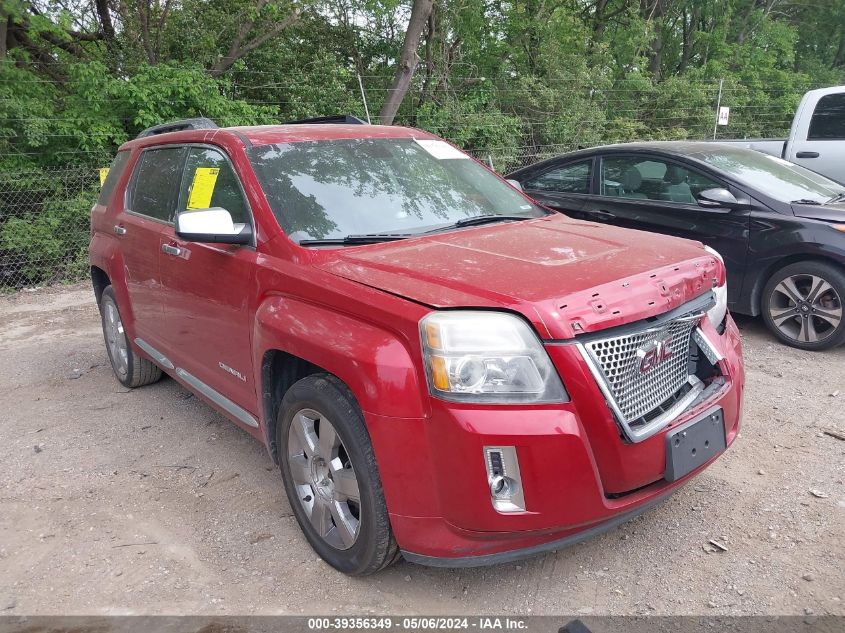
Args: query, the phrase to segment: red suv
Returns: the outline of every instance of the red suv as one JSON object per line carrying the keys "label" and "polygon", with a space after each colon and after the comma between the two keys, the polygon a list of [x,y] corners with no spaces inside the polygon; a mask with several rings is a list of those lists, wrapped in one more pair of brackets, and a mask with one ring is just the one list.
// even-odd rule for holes
{"label": "red suv", "polygon": [[120,148],[92,212],[91,271],[110,360],[118,380],[128,388],[150,384],[164,371],[265,444],[280,469],[290,505],[309,543],[329,564],[350,575],[377,572],[401,555],[417,563],[461,567],[506,561],[566,545],[619,524],[661,501],[723,452],[738,434],[744,378],[739,335],[726,308],[725,270],[718,254],[696,242],[580,221],[550,212],[452,145],[422,130],[343,123],[312,123],[222,129],[202,118],[151,128]]}

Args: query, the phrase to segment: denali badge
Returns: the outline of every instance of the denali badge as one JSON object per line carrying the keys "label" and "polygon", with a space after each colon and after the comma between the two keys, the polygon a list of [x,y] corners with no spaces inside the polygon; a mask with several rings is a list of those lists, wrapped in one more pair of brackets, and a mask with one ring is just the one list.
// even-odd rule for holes
{"label": "denali badge", "polygon": [[660,364],[672,356],[673,352],[671,347],[672,343],[672,337],[671,335],[663,339],[650,342],[644,347],[637,349],[637,356],[640,360],[639,369],[640,373],[646,373]]}
{"label": "denali badge", "polygon": [[239,379],[244,382],[246,382],[246,377],[236,370],[228,366],[222,362],[217,363],[221,369],[231,374]]}

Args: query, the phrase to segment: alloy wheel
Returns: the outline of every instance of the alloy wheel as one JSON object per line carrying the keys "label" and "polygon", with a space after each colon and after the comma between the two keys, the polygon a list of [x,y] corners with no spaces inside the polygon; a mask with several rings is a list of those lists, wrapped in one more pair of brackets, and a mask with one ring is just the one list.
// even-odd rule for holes
{"label": "alloy wheel", "polygon": [[128,347],[123,325],[118,311],[116,305],[109,300],[104,302],[104,329],[106,341],[115,372],[121,377],[125,377],[128,372]]}
{"label": "alloy wheel", "polygon": [[335,428],[325,416],[312,409],[302,409],[294,415],[288,436],[288,464],[298,500],[316,533],[328,544],[339,550],[349,549],[355,542],[360,531],[361,509],[359,483],[343,443]]}
{"label": "alloy wheel", "polygon": [[819,343],[833,335],[841,324],[843,313],[842,297],[828,281],[818,276],[809,274],[796,274],[785,278],[775,286],[769,299],[769,317],[781,333],[790,339],[803,343]]}

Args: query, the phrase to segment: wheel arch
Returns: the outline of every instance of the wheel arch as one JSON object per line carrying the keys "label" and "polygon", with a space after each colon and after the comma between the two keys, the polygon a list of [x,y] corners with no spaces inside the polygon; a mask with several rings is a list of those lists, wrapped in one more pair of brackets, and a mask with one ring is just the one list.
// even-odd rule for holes
{"label": "wheel arch", "polygon": [[97,304],[99,307],[104,290],[112,283],[107,273],[100,267],[92,265],[90,268],[90,274]]}
{"label": "wheel arch", "polygon": [[[95,294],[98,305],[102,297],[102,291],[110,284],[113,288],[119,304],[124,325],[130,332],[134,332],[134,314],[127,287],[125,275],[126,271],[123,256],[118,243],[113,237],[96,231],[92,238],[89,248],[89,255],[90,271]],[[106,281],[106,285],[101,285]]]}
{"label": "wheel arch", "polygon": [[288,297],[275,296],[265,299],[256,312],[253,340],[255,375],[261,377],[260,405],[266,446],[274,460],[278,460],[278,448],[275,441],[278,407],[288,389],[297,381],[309,375],[322,372],[332,375],[349,389],[362,412],[395,418],[421,418],[426,416],[423,396],[424,382],[418,374],[411,352],[397,334],[363,319]]}
{"label": "wheel arch", "polygon": [[750,302],[751,316],[759,316],[762,311],[762,292],[771,277],[779,270],[790,265],[801,262],[817,262],[832,265],[845,273],[845,264],[836,258],[817,253],[804,254],[796,253],[778,259],[768,265],[758,274],[751,292]]}
{"label": "wheel arch", "polygon": [[278,349],[268,349],[263,355],[261,365],[261,404],[263,416],[265,421],[264,427],[265,443],[275,464],[279,464],[278,450],[276,435],[278,412],[283,398],[292,385],[305,377],[319,373],[329,373],[322,368],[306,360]]}

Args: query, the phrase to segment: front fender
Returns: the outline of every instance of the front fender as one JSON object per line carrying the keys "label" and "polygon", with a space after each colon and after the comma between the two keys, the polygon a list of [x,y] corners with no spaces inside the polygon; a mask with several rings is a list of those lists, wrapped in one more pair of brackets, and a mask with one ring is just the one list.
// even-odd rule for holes
{"label": "front fender", "polygon": [[404,418],[419,418],[425,416],[422,392],[425,383],[419,374],[407,341],[399,334],[349,315],[335,312],[323,307],[282,296],[270,296],[260,305],[256,312],[253,351],[255,376],[260,376],[262,359],[268,350],[280,350],[309,362],[336,376],[350,388],[363,411],[389,417]]}

